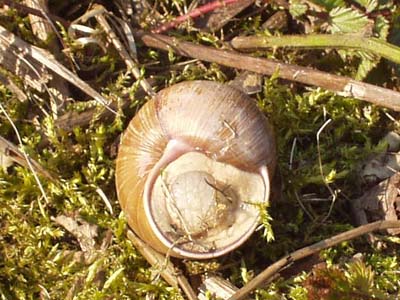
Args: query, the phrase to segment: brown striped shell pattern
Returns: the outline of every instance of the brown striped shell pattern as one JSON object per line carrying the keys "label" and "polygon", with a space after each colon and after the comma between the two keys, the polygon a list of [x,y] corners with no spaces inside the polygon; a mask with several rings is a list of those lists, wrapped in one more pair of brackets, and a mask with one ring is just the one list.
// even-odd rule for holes
{"label": "brown striped shell pattern", "polygon": [[197,259],[205,259],[220,256],[238,247],[253,233],[259,222],[259,204],[269,201],[270,180],[274,170],[276,158],[275,142],[272,129],[265,116],[261,113],[252,99],[239,90],[224,84],[208,81],[190,81],[177,84],[160,91],[156,96],[145,104],[131,121],[122,137],[116,164],[116,184],[119,201],[131,228],[145,241],[156,250],[178,257]]}

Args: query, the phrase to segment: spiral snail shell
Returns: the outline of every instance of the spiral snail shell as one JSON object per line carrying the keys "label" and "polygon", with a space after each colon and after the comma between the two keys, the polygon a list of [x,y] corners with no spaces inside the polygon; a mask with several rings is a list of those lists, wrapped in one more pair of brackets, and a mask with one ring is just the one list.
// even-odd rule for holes
{"label": "spiral snail shell", "polygon": [[225,254],[242,244],[252,233],[258,224],[259,212],[258,204],[268,201],[270,189],[270,181],[275,165],[275,143],[271,127],[252,99],[240,91],[230,86],[209,81],[190,81],[177,84],[160,91],[154,98],[146,103],[131,121],[122,138],[117,159],[116,172],[116,182],[119,201],[130,226],[141,238],[158,251],[180,257],[199,259],[213,258]]}

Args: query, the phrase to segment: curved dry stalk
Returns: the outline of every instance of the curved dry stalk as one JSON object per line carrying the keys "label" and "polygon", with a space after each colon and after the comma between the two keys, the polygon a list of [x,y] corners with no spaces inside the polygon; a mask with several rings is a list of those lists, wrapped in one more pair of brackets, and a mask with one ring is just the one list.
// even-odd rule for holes
{"label": "curved dry stalk", "polygon": [[239,50],[254,49],[261,49],[277,47],[311,48],[325,48],[348,49],[355,49],[370,52],[394,62],[400,64],[400,48],[385,41],[374,37],[366,37],[355,34],[311,34],[309,35],[294,35],[272,36],[261,36],[235,37],[231,42],[232,47]]}
{"label": "curved dry stalk", "polygon": [[270,282],[271,278],[277,273],[282,270],[282,268],[291,263],[316,253],[322,250],[336,245],[342,242],[350,240],[360,236],[374,231],[387,229],[390,228],[400,228],[400,221],[378,221],[372,223],[366,224],[339,234],[311,245],[295,251],[289,255],[285,256],[267,268],[254,278],[247,284],[239,290],[230,298],[227,300],[243,300],[253,291],[257,288]]}
{"label": "curved dry stalk", "polygon": [[101,13],[95,15],[95,17],[98,22],[103,28],[106,34],[108,39],[112,42],[115,48],[123,59],[128,69],[128,71],[132,73],[137,80],[139,80],[141,85],[148,95],[152,96],[152,98],[156,94],[152,87],[146,80],[141,77],[143,77],[136,62],[132,59],[128,52],[119,39],[109,24],[105,16],[106,11],[104,7],[96,3],[93,8],[94,9],[101,10]]}
{"label": "curved dry stalk", "polygon": [[160,275],[167,283],[176,288],[180,287],[186,296],[190,300],[196,300],[197,298],[196,294],[193,290],[185,276],[183,276],[179,270],[177,270],[170,260],[149,246],[138,237],[136,235],[132,230],[128,230],[127,235],[128,237],[137,249],[146,259],[152,266],[157,268]]}
{"label": "curved dry stalk", "polygon": [[[29,157],[26,159],[25,153],[19,149],[16,145],[4,138],[4,137],[0,136],[0,156],[6,157],[12,163],[16,163],[24,167],[28,168],[32,167],[37,173],[44,177],[48,180],[52,181],[56,181],[55,177],[48,171],[44,168],[35,160]],[[0,103],[0,110],[5,114],[2,106]],[[13,127],[14,131],[15,131],[14,125]],[[5,117],[10,120],[7,116]],[[28,159],[30,163],[29,166]]]}
{"label": "curved dry stalk", "polygon": [[327,180],[323,170],[322,157],[321,152],[320,139],[320,135],[323,130],[331,123],[332,119],[328,119],[322,126],[318,131],[316,137],[317,145],[318,161],[320,173],[323,180],[324,184],[328,190],[332,197],[331,205],[327,214],[324,218],[322,222],[323,223],[329,218],[336,202],[337,196],[337,192],[332,189]]}

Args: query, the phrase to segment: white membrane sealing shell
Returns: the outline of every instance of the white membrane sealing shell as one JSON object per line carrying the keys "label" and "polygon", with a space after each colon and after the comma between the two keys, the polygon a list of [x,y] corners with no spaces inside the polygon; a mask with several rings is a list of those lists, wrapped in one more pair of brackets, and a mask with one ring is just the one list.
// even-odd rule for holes
{"label": "white membrane sealing shell", "polygon": [[228,187],[222,186],[208,173],[201,171],[190,171],[181,174],[174,178],[172,184],[163,186],[165,196],[167,197],[166,202],[167,209],[170,217],[170,222],[177,233],[192,238],[198,235],[204,235],[211,229],[221,226],[231,226],[234,216],[237,200],[233,193],[228,194]]}
{"label": "white membrane sealing shell", "polygon": [[266,202],[266,192],[264,182],[261,175],[240,170],[232,166],[218,162],[199,152],[188,152],[169,164],[158,177],[152,190],[150,210],[154,223],[159,231],[157,234],[168,247],[180,251],[198,253],[220,252],[227,248],[233,249],[251,235],[258,222],[259,208],[254,204]]}

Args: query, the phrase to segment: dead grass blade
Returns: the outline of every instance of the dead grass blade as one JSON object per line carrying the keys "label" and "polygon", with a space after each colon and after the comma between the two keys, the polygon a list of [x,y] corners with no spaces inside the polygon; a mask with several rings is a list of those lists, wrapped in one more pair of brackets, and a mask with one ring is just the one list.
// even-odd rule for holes
{"label": "dead grass blade", "polygon": [[108,101],[90,86],[61,64],[48,52],[24,41],[0,25],[0,64],[4,66],[10,71],[22,78],[26,78],[21,72],[21,67],[25,70],[25,74],[33,75],[33,81],[37,89],[41,91],[44,80],[45,82],[47,77],[42,74],[50,74],[50,72],[58,75],[77,87],[114,113],[117,114],[113,109],[108,106]]}
{"label": "dead grass blade", "polygon": [[189,300],[196,300],[197,297],[186,278],[176,268],[169,259],[156,251],[149,246],[145,243],[130,230],[128,230],[127,236],[138,250],[146,259],[153,267],[157,268],[157,271],[162,278],[169,284],[173,287],[177,288],[180,287],[183,291]]}
{"label": "dead grass blade", "polygon": [[23,152],[20,151],[16,145],[11,142],[0,136],[0,155],[2,159],[6,158],[11,163],[16,163],[24,167],[29,168],[28,160],[33,169],[39,174],[47,179],[54,181],[55,179],[48,171],[41,166],[38,162],[31,158],[26,158]]}
{"label": "dead grass blade", "polygon": [[94,16],[98,22],[102,27],[107,35],[108,38],[112,43],[124,61],[128,69],[128,71],[132,73],[137,80],[139,80],[142,87],[150,96],[155,96],[155,93],[152,87],[146,80],[141,77],[143,77],[140,71],[136,62],[132,58],[129,53],[118,38],[116,34],[111,27],[106,18],[104,14],[106,14],[106,10],[100,5],[97,5],[93,8],[97,10],[102,10],[102,12]]}

